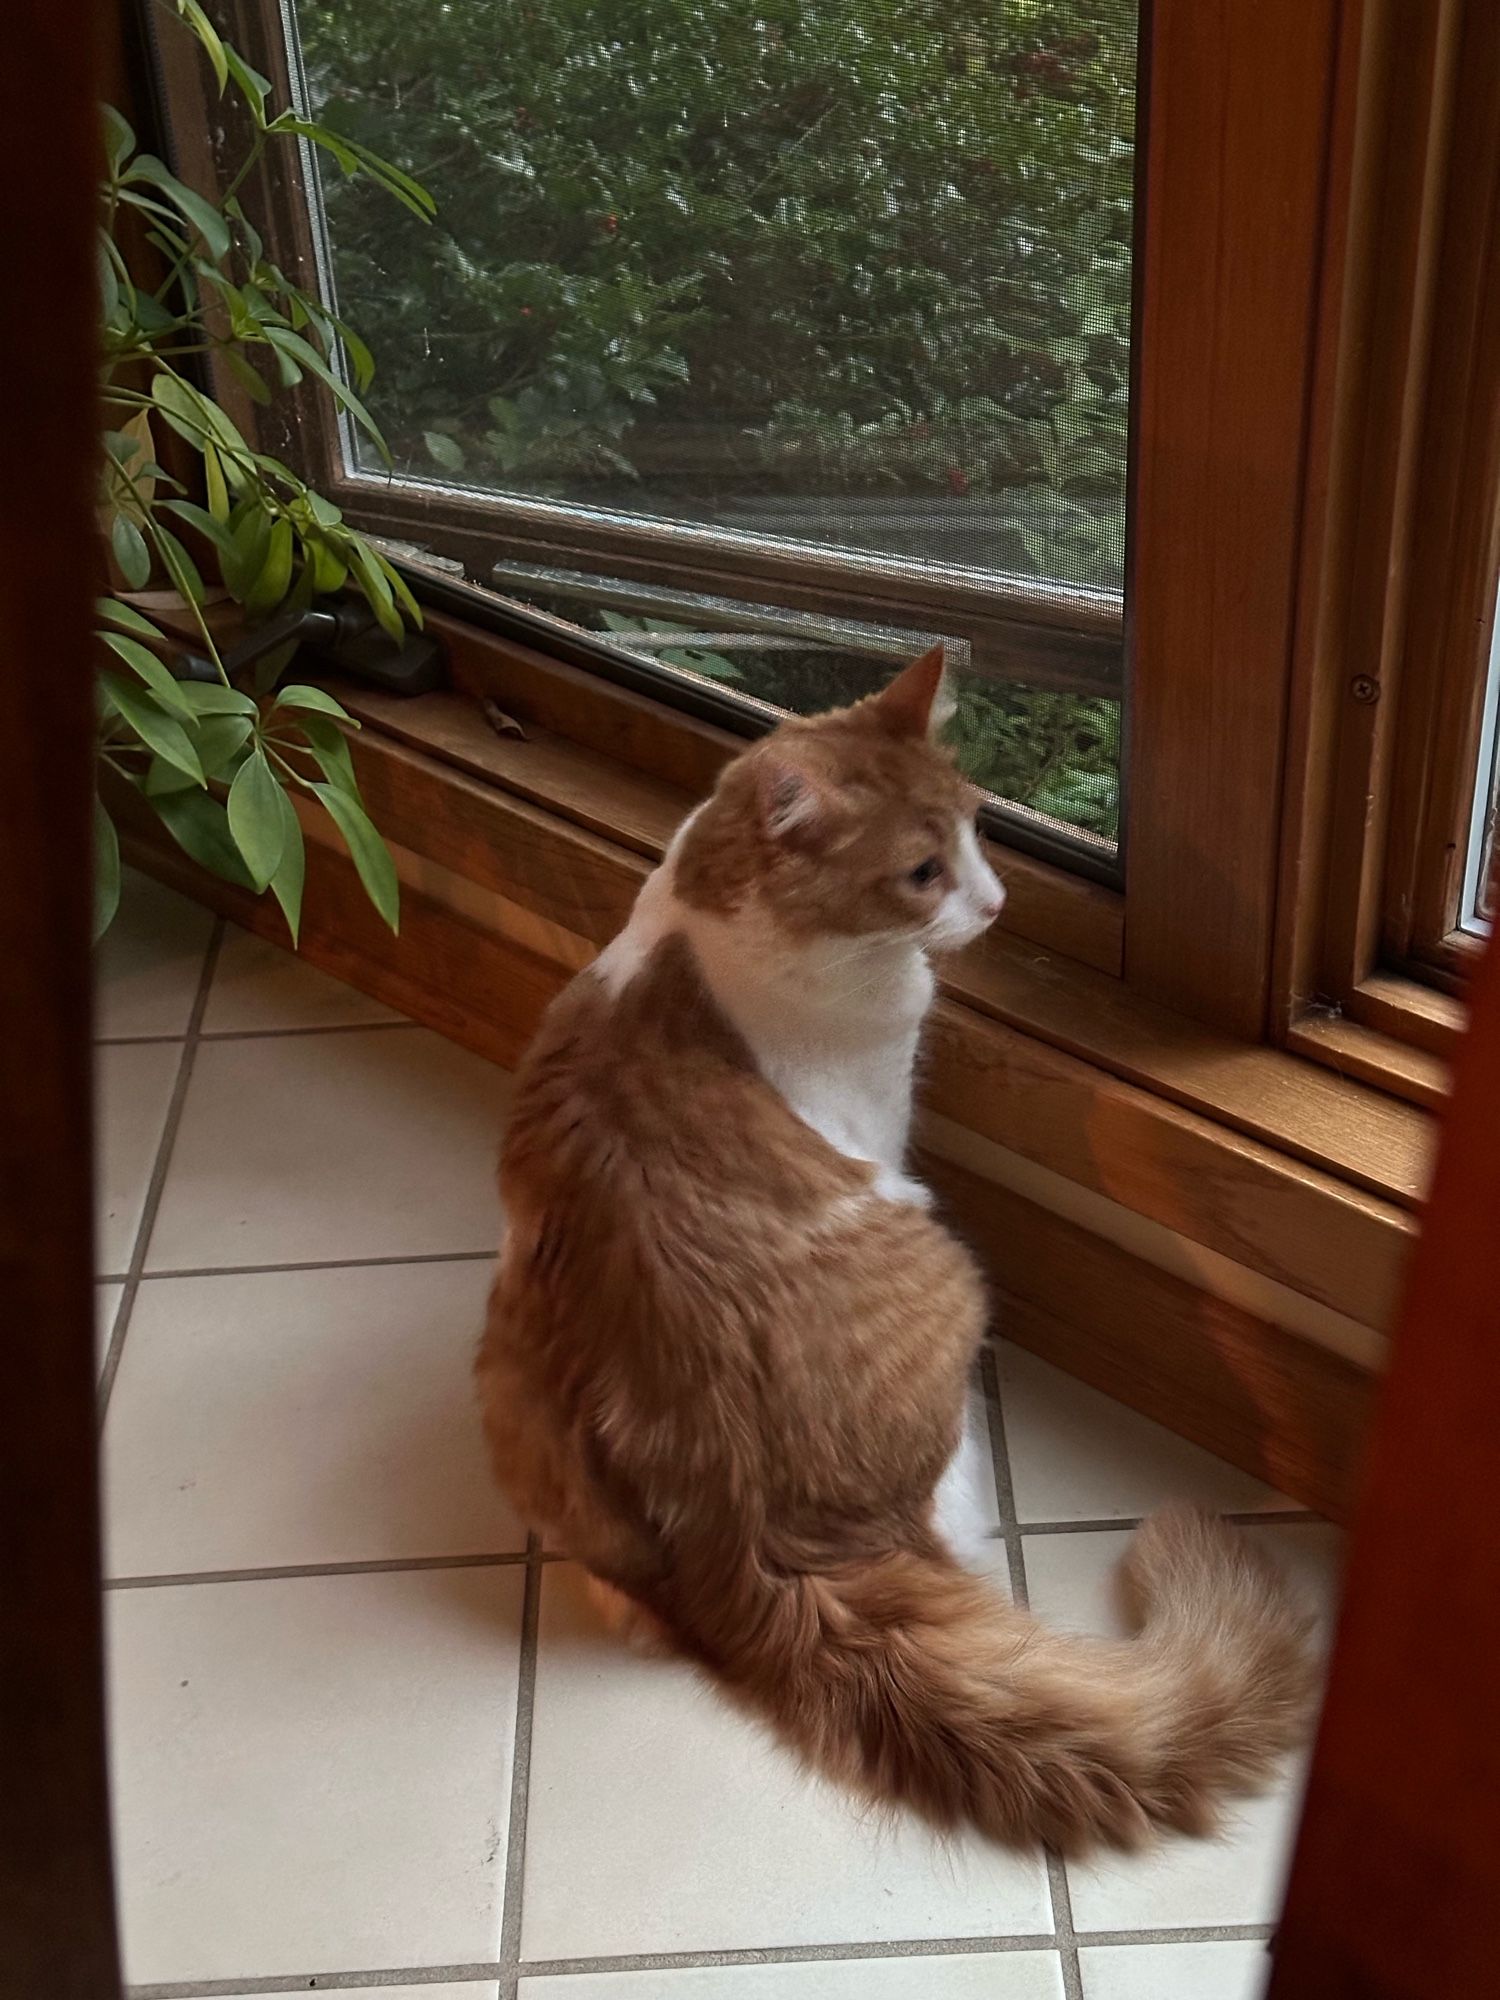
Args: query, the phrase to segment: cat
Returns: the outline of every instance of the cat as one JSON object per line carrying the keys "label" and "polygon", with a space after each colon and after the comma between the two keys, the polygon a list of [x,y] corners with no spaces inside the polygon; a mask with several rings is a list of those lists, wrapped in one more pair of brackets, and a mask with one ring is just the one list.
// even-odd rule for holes
{"label": "cat", "polygon": [[553,1003],[517,1077],[499,1176],[507,1226],[476,1368],[481,1408],[498,1477],[524,1516],[587,1570],[613,1621],[696,1662],[820,1770],[877,1801],[1011,1844],[1137,1847],[1157,1829],[1209,1831],[1221,1795],[1256,1787],[1300,1732],[1311,1689],[1305,1622],[1274,1571],[1233,1530],[1190,1508],[1167,1509],[1138,1530],[1121,1573],[1138,1636],[1116,1642],[1053,1634],[960,1564],[935,1522],[934,1493],[957,1444],[971,1370],[989,1315],[982,1278],[907,1168],[913,1068],[934,985],[931,956],[973,940],[999,914],[1003,893],[974,831],[979,796],[935,738],[945,710],[941,648],[911,663],[883,692],[826,716],[788,720],[731,762],[642,888],[626,927]]}

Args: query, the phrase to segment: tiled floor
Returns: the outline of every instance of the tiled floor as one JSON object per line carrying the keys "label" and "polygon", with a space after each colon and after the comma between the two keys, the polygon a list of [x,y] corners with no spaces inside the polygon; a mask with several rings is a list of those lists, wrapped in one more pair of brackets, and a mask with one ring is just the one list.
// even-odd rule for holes
{"label": "tiled floor", "polygon": [[[469,1396],[468,1367],[498,1225],[490,1178],[507,1079],[364,999],[137,881],[101,965],[100,1325],[116,1815],[127,1977],[140,1994],[243,1996],[330,1989],[391,2000],[1250,2000],[1262,1989],[1297,1780],[1235,1812],[1220,1842],[1171,1842],[1151,1858],[1064,1867],[874,1818],[818,1784],[681,1668],[629,1655],[594,1626],[569,1565],[540,1553],[489,1485]],[[1108,1572],[1132,1520],[1173,1494],[1241,1514],[1326,1606],[1332,1595],[1338,1538],[1266,1489],[1018,1352],[992,1355],[952,1500],[954,1525],[996,1578],[1062,1624],[1109,1627]]]}

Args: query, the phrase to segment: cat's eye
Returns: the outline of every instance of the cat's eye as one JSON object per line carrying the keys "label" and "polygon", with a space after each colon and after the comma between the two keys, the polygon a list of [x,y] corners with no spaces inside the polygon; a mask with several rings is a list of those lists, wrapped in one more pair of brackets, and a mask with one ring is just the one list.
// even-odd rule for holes
{"label": "cat's eye", "polygon": [[908,878],[913,887],[920,888],[929,887],[940,878],[943,872],[943,863],[940,857],[933,856],[927,859],[911,870]]}

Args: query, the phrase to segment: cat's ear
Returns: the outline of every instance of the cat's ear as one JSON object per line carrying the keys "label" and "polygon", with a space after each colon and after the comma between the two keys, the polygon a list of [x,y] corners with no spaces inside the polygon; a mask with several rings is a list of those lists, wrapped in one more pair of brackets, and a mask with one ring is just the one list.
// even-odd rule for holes
{"label": "cat's ear", "polygon": [[827,785],[801,765],[770,753],[756,760],[757,802],[762,829],[771,839],[791,845],[816,846],[831,826],[833,805]]}
{"label": "cat's ear", "polygon": [[906,667],[871,703],[882,724],[894,733],[915,736],[935,736],[953,713],[954,703],[946,675],[943,643],[939,641]]}

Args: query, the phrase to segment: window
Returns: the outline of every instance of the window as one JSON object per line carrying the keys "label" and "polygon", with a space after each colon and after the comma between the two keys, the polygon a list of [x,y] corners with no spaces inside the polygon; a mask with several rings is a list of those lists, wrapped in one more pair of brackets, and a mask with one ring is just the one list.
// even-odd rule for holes
{"label": "window", "polygon": [[[307,382],[291,429],[267,434],[364,528],[457,566],[490,607],[524,607],[528,643],[630,695],[629,761],[679,788],[691,759],[664,750],[682,716],[755,733],[781,708],[816,707],[874,686],[897,657],[942,637],[960,675],[960,752],[996,801],[988,825],[1015,883],[1004,932],[1104,979],[1164,1035],[1172,1021],[1351,1067],[1327,1022],[1368,1034],[1356,1074],[1386,1082],[1383,1036],[1406,1034],[1435,1060],[1450,1043],[1480,913],[1475,773],[1495,768],[1482,697],[1495,580],[1500,294],[1491,219],[1500,27],[1475,0],[1436,11],[1291,0],[1234,10],[1154,0],[1144,36],[1125,0],[708,0],[708,5],[498,0],[219,0],[226,24],[287,98],[337,133],[375,145],[431,185],[440,221],[426,229],[305,148],[301,173],[261,187],[278,262],[332,299],[378,351],[370,403],[392,446],[389,468]],[[204,103],[174,71],[167,98],[188,178],[212,176]],[[1006,1008],[1006,938],[993,941],[983,1005]],[[609,729],[590,694],[589,753],[608,755]]]}
{"label": "window", "polygon": [[432,228],[307,149],[306,216],[323,286],[381,359],[369,398],[394,464],[347,422],[336,441],[341,472],[407,509],[422,542],[444,549],[443,520],[490,524],[490,549],[463,548],[470,574],[647,650],[664,678],[694,673],[778,708],[816,708],[865,690],[903,653],[945,637],[958,675],[957,739],[967,769],[1009,809],[1008,835],[1092,874],[1118,874],[1136,27],[1135,1],[815,0],[813,5],[535,0],[523,9],[471,0],[416,11],[397,0],[296,0],[279,54],[301,107],[335,132],[373,145],[424,181],[438,203]]}

